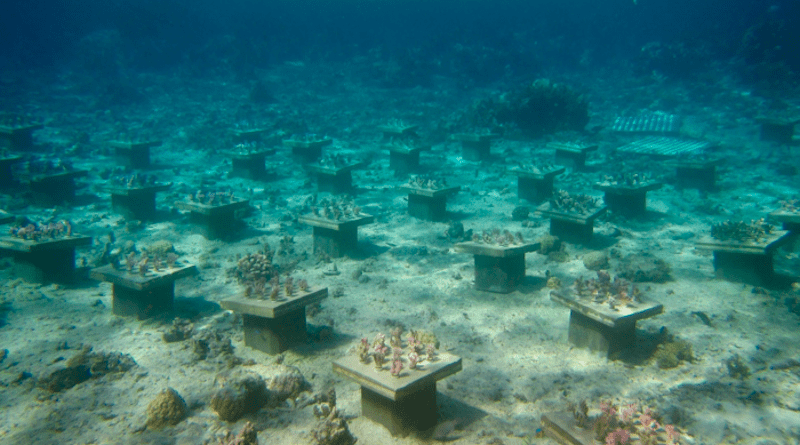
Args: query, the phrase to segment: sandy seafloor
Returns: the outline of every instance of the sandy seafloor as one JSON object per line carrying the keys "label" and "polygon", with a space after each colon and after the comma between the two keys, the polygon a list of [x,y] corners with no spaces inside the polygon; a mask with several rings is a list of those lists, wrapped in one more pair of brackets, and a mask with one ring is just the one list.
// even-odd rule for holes
{"label": "sandy seafloor", "polygon": [[[532,213],[525,225],[510,218],[517,205],[516,178],[504,172],[521,161],[552,159],[546,140],[499,140],[493,147],[494,158],[483,164],[461,160],[459,145],[444,138],[460,128],[456,116],[475,100],[505,88],[465,89],[449,79],[437,79],[433,87],[399,90],[377,88],[356,80],[358,65],[288,63],[260,73],[278,100],[266,106],[247,103],[248,84],[224,79],[193,80],[145,74],[128,80],[148,98],[129,106],[98,108],[86,90],[91,80],[77,76],[49,79],[10,77],[3,81],[28,93],[6,98],[45,120],[46,128],[36,133],[37,143],[91,172],[74,208],[31,208],[17,195],[2,195],[0,208],[36,219],[71,219],[80,232],[95,236],[95,246],[78,251],[91,263],[111,230],[120,244],[133,239],[140,247],[165,238],[185,259],[200,266],[199,276],[177,282],[176,315],[193,320],[195,331],[212,330],[232,340],[234,355],[253,364],[244,367],[268,377],[277,371],[276,358],[244,347],[240,318],[214,304],[243,290],[225,272],[235,265],[235,255],[258,251],[265,241],[275,250],[283,236],[293,236],[293,252],[274,258],[279,265],[299,260],[295,276],[342,294],[325,300],[309,324],[333,326],[334,337],[283,353],[283,364],[299,368],[316,393],[335,386],[340,409],[360,445],[425,443],[424,438],[392,438],[385,429],[361,417],[358,385],[333,374],[330,362],[347,353],[361,337],[389,331],[392,322],[436,333],[443,349],[462,357],[464,370],[438,383],[441,420],[461,419],[451,436],[453,444],[493,444],[554,443],[535,436],[542,413],[565,409],[568,402],[612,400],[650,405],[685,432],[685,444],[800,444],[800,369],[790,361],[800,359],[798,318],[784,303],[794,291],[765,291],[715,278],[710,254],[694,247],[715,221],[757,219],[779,207],[779,200],[798,197],[797,177],[776,175],[778,164],[797,161],[797,151],[760,142],[754,117],[767,109],[767,102],[729,78],[680,82],[648,77],[633,78],[621,71],[552,76],[589,94],[592,125],[607,125],[615,115],[643,109],[664,110],[683,116],[683,134],[720,143],[714,154],[724,157],[718,192],[707,194],[673,187],[670,169],[648,158],[625,159],[627,168],[653,172],[668,184],[648,195],[648,217],[637,222],[611,216],[598,220],[591,245],[568,245],[569,261],[558,264],[535,252],[526,255],[527,281],[510,295],[473,291],[473,257],[455,252],[443,235],[448,224],[419,221],[407,215],[405,197],[397,188],[406,179],[393,177],[376,126],[395,118],[420,125],[420,134],[434,141],[433,150],[422,154],[422,165],[463,189],[447,203],[451,218],[476,231],[506,228],[534,241],[548,231],[547,221]],[[0,260],[5,322],[0,329],[0,346],[9,352],[0,364],[0,444],[216,444],[216,438],[251,421],[259,432],[260,444],[311,444],[310,431],[318,424],[306,402],[264,409],[233,424],[221,421],[207,405],[217,374],[228,370],[223,360],[195,360],[188,342],[165,343],[161,338],[171,319],[140,320],[112,316],[110,284],[89,282],[76,286],[30,285],[13,276],[9,258]],[[568,310],[550,300],[545,271],[569,286],[575,278],[595,275],[583,266],[582,255],[599,249],[610,253],[612,275],[621,257],[647,252],[671,264],[671,281],[641,284],[647,298],[664,304],[665,313],[637,324],[643,345],[663,327],[692,345],[696,359],[672,369],[660,370],[652,359],[611,360],[567,344]],[[317,261],[312,252],[311,228],[295,222],[306,198],[316,192],[314,183],[278,142],[292,134],[331,135],[335,145],[326,149],[371,161],[366,169],[355,172],[356,203],[377,220],[359,230],[359,254],[335,261],[339,276],[324,275],[333,265]],[[158,179],[176,183],[171,191],[158,193],[163,219],[133,230],[112,210],[97,173],[112,164],[103,143],[131,126],[165,141],[153,154]],[[233,242],[210,241],[197,234],[184,216],[169,212],[170,205],[202,184],[250,198],[255,209],[241,238]],[[278,153],[267,161],[279,174],[277,181],[259,182],[228,178],[229,162],[216,151],[228,148],[231,127],[244,119],[267,127]],[[54,395],[37,387],[35,382],[61,366],[85,345],[97,352],[129,353],[138,365],[120,376],[93,379]],[[611,150],[632,138],[603,130],[590,138],[601,146],[590,159],[593,172],[570,172],[556,179],[556,187],[587,194],[602,173],[617,170],[621,161]],[[176,426],[159,431],[141,431],[148,402],[166,386],[176,389],[191,407],[189,418]],[[785,248],[775,255],[778,268],[800,275],[798,253]],[[752,372],[744,379],[729,376],[725,361],[739,354]],[[704,324],[696,313],[705,313],[712,323]]]}

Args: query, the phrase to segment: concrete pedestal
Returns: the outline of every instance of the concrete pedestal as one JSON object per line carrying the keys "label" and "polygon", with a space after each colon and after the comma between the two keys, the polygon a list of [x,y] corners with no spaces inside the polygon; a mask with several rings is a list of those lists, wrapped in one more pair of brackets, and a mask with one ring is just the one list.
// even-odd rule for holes
{"label": "concrete pedestal", "polygon": [[454,134],[451,139],[461,142],[462,148],[462,157],[467,160],[476,161],[481,161],[490,158],[491,141],[499,137],[497,135],[489,134],[463,134]]}
{"label": "concrete pedestal", "polygon": [[716,189],[716,167],[719,163],[719,160],[709,160],[705,161],[677,161],[672,164],[676,169],[676,188],[692,188],[704,191],[712,191]]}
{"label": "concrete pedestal", "polygon": [[75,249],[80,246],[91,245],[92,237],[73,236],[59,239],[42,241],[33,241],[12,237],[0,237],[0,251],[7,251],[14,260],[14,270],[15,274],[28,282],[37,283],[72,283],[75,278]]}
{"label": "concrete pedestal", "polygon": [[284,145],[291,148],[292,154],[300,158],[302,162],[306,163],[315,161],[322,156],[322,148],[333,143],[331,139],[325,139],[323,140],[312,141],[294,140],[287,140],[283,141]]}
{"label": "concrete pedestal", "polygon": [[31,178],[29,185],[30,189],[33,194],[33,201],[38,205],[48,207],[65,203],[69,203],[74,202],[77,188],[75,181],[76,178],[88,175],[88,172],[84,170],[76,170],[62,173],[43,175],[38,175]]}
{"label": "concrete pedestal", "polygon": [[555,177],[567,171],[563,167],[552,170],[536,173],[518,169],[510,170],[510,172],[518,177],[518,198],[526,200],[533,203],[540,203],[549,199],[553,193],[553,186]]}
{"label": "concrete pedestal", "polygon": [[631,348],[635,342],[635,325],[638,320],[649,318],[663,312],[663,305],[655,303],[639,303],[634,307],[619,307],[612,309],[605,303],[596,303],[592,301],[567,296],[551,291],[551,299],[556,302],[568,307],[570,311],[570,320],[568,336],[570,344],[601,353],[607,357],[612,358],[622,351]]}
{"label": "concrete pedestal", "polygon": [[138,270],[129,271],[122,269],[116,269],[110,265],[91,270],[90,277],[97,280],[112,283],[113,295],[113,314],[120,316],[134,316],[140,319],[144,319],[172,312],[174,299],[174,282],[178,279],[198,274],[197,266],[189,265],[181,265],[156,271],[151,269],[144,275],[139,274]]}
{"label": "concrete pedestal", "polygon": [[585,244],[591,241],[593,233],[593,224],[595,219],[607,211],[607,207],[601,207],[589,214],[581,214],[565,213],[549,209],[551,204],[547,203],[536,210],[543,215],[550,218],[550,234],[557,237],[563,241],[575,244]]}
{"label": "concrete pedestal", "polygon": [[371,215],[362,214],[351,219],[335,220],[331,220],[321,216],[307,215],[299,217],[299,222],[313,226],[313,242],[315,254],[319,254],[327,256],[331,258],[338,258],[343,256],[348,252],[357,250],[358,235],[357,231],[359,226],[371,223],[375,220]]}
{"label": "concrete pedestal", "polygon": [[315,173],[317,180],[317,188],[319,192],[328,192],[336,194],[343,193],[350,193],[353,191],[352,178],[352,170],[365,167],[366,163],[361,162],[352,164],[339,167],[329,167],[314,165],[307,166],[311,171]]}
{"label": "concrete pedestal", "polygon": [[555,150],[555,163],[571,167],[576,170],[581,170],[585,168],[586,158],[590,152],[598,150],[598,145],[586,145],[563,143],[555,142],[547,143],[547,147]]}
{"label": "concrete pedestal", "polygon": [[202,228],[204,236],[209,239],[217,239],[232,240],[241,229],[243,223],[237,215],[245,210],[249,205],[249,200],[238,200],[230,203],[215,205],[210,205],[193,202],[178,201],[174,204],[176,208],[183,210],[189,211],[193,222],[197,224]]}
{"label": "concrete pedestal", "polygon": [[8,156],[6,157],[0,158],[0,189],[10,188],[16,186],[18,184],[13,175],[13,165],[23,162],[23,158],[20,156]]}
{"label": "concrete pedestal", "polygon": [[390,156],[390,167],[396,176],[404,176],[410,173],[419,171],[420,167],[420,155],[421,151],[430,149],[426,146],[408,147],[387,145],[383,147],[389,150]]}
{"label": "concrete pedestal", "polygon": [[32,150],[34,148],[32,133],[45,127],[41,124],[30,124],[10,125],[0,124],[0,137],[7,139],[9,141],[11,150],[22,152],[27,152]]}
{"label": "concrete pedestal", "polygon": [[786,231],[778,231],[771,234],[763,240],[756,242],[749,242],[719,241],[708,238],[697,243],[698,248],[713,251],[713,262],[716,277],[730,281],[740,282],[756,286],[767,287],[774,287],[780,283],[774,271],[773,264],[774,251],[782,245],[790,241],[791,237],[790,233]]}
{"label": "concrete pedestal", "polygon": [[267,178],[267,172],[265,164],[265,159],[267,155],[275,154],[273,150],[262,150],[262,151],[247,153],[229,153],[232,164],[230,177],[239,177],[252,180],[262,180]]}
{"label": "concrete pedestal", "polygon": [[436,382],[461,370],[462,366],[461,358],[442,352],[434,362],[422,362],[417,369],[408,369],[407,358],[402,358],[405,368],[398,377],[390,374],[388,368],[390,364],[377,371],[372,363],[364,364],[359,361],[358,357],[350,356],[337,360],[333,364],[333,371],[353,380],[361,386],[362,415],[367,418],[385,427],[393,436],[405,436],[411,433],[428,430],[437,424]]}
{"label": "concrete pedestal", "polygon": [[800,118],[782,118],[760,117],[755,120],[761,125],[760,136],[761,141],[769,141],[787,145],[793,144],[794,126],[800,122]]}
{"label": "concrete pedestal", "polygon": [[170,188],[171,184],[156,185],[137,187],[109,187],[107,189],[111,195],[112,203],[112,208],[126,218],[144,221],[154,219],[156,212],[155,198],[157,192],[166,190]]}
{"label": "concrete pedestal", "polygon": [[664,185],[660,183],[652,183],[632,186],[614,185],[608,185],[602,184],[595,184],[594,189],[604,191],[604,201],[607,207],[613,212],[629,218],[632,218],[644,216],[646,212],[646,196],[647,192],[661,188]]}
{"label": "concrete pedestal", "polygon": [[525,278],[525,253],[538,249],[538,243],[531,243],[514,246],[497,246],[474,242],[456,243],[455,250],[462,252],[474,254],[475,276],[475,289],[483,291],[502,293],[508,293],[514,291]]}
{"label": "concrete pedestal", "polygon": [[440,189],[425,189],[408,186],[401,186],[400,189],[408,193],[408,212],[411,216],[428,221],[441,221],[446,220],[447,213],[446,208],[447,198],[451,195],[457,193],[461,187],[451,187]]}
{"label": "concrete pedestal", "polygon": [[124,160],[125,164],[134,169],[147,169],[151,167],[151,160],[150,155],[152,147],[156,147],[161,145],[162,141],[142,141],[136,142],[112,141],[108,144],[115,149],[115,154]]}

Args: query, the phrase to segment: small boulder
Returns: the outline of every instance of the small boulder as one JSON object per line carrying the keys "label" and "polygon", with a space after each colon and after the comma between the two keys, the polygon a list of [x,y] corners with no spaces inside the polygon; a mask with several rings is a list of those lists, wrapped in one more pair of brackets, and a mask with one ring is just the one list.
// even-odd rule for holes
{"label": "small boulder", "polygon": [[590,270],[596,271],[608,268],[608,258],[604,251],[594,251],[588,253],[583,256],[583,262],[585,267]]}

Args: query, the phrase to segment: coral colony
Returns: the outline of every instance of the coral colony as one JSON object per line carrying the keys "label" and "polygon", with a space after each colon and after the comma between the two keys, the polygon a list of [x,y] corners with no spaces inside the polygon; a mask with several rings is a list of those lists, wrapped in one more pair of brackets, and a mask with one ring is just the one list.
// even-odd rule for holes
{"label": "coral colony", "polygon": [[362,209],[358,206],[350,199],[346,198],[336,199],[321,199],[318,204],[311,207],[311,213],[316,217],[321,217],[333,221],[345,221],[360,218]]}
{"label": "coral colony", "polygon": [[517,167],[518,170],[524,172],[536,174],[545,174],[552,171],[560,169],[561,167],[557,165],[550,163],[546,163],[526,164],[519,163]]}
{"label": "coral colony", "polygon": [[254,154],[262,152],[262,149],[256,141],[249,141],[236,144],[231,152],[232,154],[239,155],[243,155]]}
{"label": "coral colony", "polygon": [[604,175],[597,185],[606,186],[631,187],[638,187],[652,183],[652,179],[645,174],[635,173],[620,173],[622,174],[608,175]]}
{"label": "coral colony", "polygon": [[132,189],[130,188],[138,188],[151,187],[157,185],[156,177],[153,175],[146,175],[134,174],[130,176],[123,176],[115,178],[109,181],[109,185],[116,187]]}
{"label": "coral colony", "polygon": [[554,193],[550,200],[551,210],[566,213],[588,214],[598,209],[600,206],[599,199],[583,194],[571,194],[562,190],[554,191]]}
{"label": "coral colony", "polygon": [[612,280],[608,271],[602,270],[597,271],[597,278],[591,279],[586,279],[576,278],[574,285],[575,293],[580,297],[591,301],[598,304],[607,304],[612,310],[616,310],[618,306],[635,307],[639,303],[642,295],[641,291],[630,282],[618,276]]}
{"label": "coral colony", "polygon": [[187,201],[190,203],[195,203],[209,206],[229,204],[236,202],[239,200],[232,191],[206,191],[198,190],[196,193],[187,195]]}
{"label": "coral colony", "polygon": [[[131,274],[137,273],[141,276],[147,276],[151,271],[155,273],[161,273],[166,272],[179,266],[178,262],[179,256],[173,252],[149,252],[144,248],[139,255],[133,251],[127,254],[124,259],[124,269]],[[116,263],[111,264],[116,270],[122,266]]]}
{"label": "coral colony", "polygon": [[36,242],[54,240],[73,237],[73,228],[72,223],[66,220],[62,220],[58,222],[52,222],[45,224],[39,224],[30,222],[9,228],[9,234],[13,237]]}
{"label": "coral colony", "polygon": [[[435,344],[431,343],[425,345],[417,338],[417,334],[413,330],[406,340],[406,344],[404,349],[401,338],[402,334],[402,328],[396,328],[391,332],[390,346],[386,346],[386,336],[382,333],[377,333],[371,344],[366,337],[361,339],[355,350],[361,363],[369,364],[371,360],[377,371],[385,370],[385,364],[390,363],[389,371],[392,376],[399,377],[403,376],[402,372],[406,367],[411,370],[421,369],[421,364],[426,361],[430,363],[437,360],[437,350]],[[392,354],[389,359],[390,349]],[[406,356],[402,357],[406,351]]]}
{"label": "coral colony", "polygon": [[419,189],[436,190],[442,189],[448,187],[446,180],[443,178],[432,178],[420,176],[412,176],[409,180],[406,186]]}
{"label": "coral colony", "polygon": [[749,242],[759,242],[764,240],[773,233],[773,227],[762,218],[758,220],[753,220],[748,223],[740,221],[727,221],[712,225],[711,230],[711,236],[715,239],[721,241],[731,241],[744,243]]}
{"label": "coral colony", "polygon": [[483,231],[482,234],[473,233],[471,240],[472,242],[485,244],[502,247],[524,245],[525,241],[521,232],[517,232],[513,234],[508,230],[506,229],[501,232],[499,229],[495,228],[490,231]]}
{"label": "coral colony", "polygon": [[584,400],[572,410],[577,426],[583,429],[592,430],[596,439],[607,445],[624,445],[628,444],[651,445],[679,445],[681,437],[680,433],[674,425],[659,422],[655,413],[647,406],[641,407],[635,403],[619,406],[607,401],[600,402],[600,414],[594,417],[589,417],[589,408]]}

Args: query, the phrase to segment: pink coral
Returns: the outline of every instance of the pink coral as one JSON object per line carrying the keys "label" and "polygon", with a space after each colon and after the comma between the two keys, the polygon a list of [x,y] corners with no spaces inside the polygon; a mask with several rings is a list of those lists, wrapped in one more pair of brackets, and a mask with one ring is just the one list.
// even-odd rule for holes
{"label": "pink coral", "polygon": [[630,433],[626,430],[619,428],[614,431],[610,433],[606,436],[605,445],[623,445],[628,443],[630,439]]}

